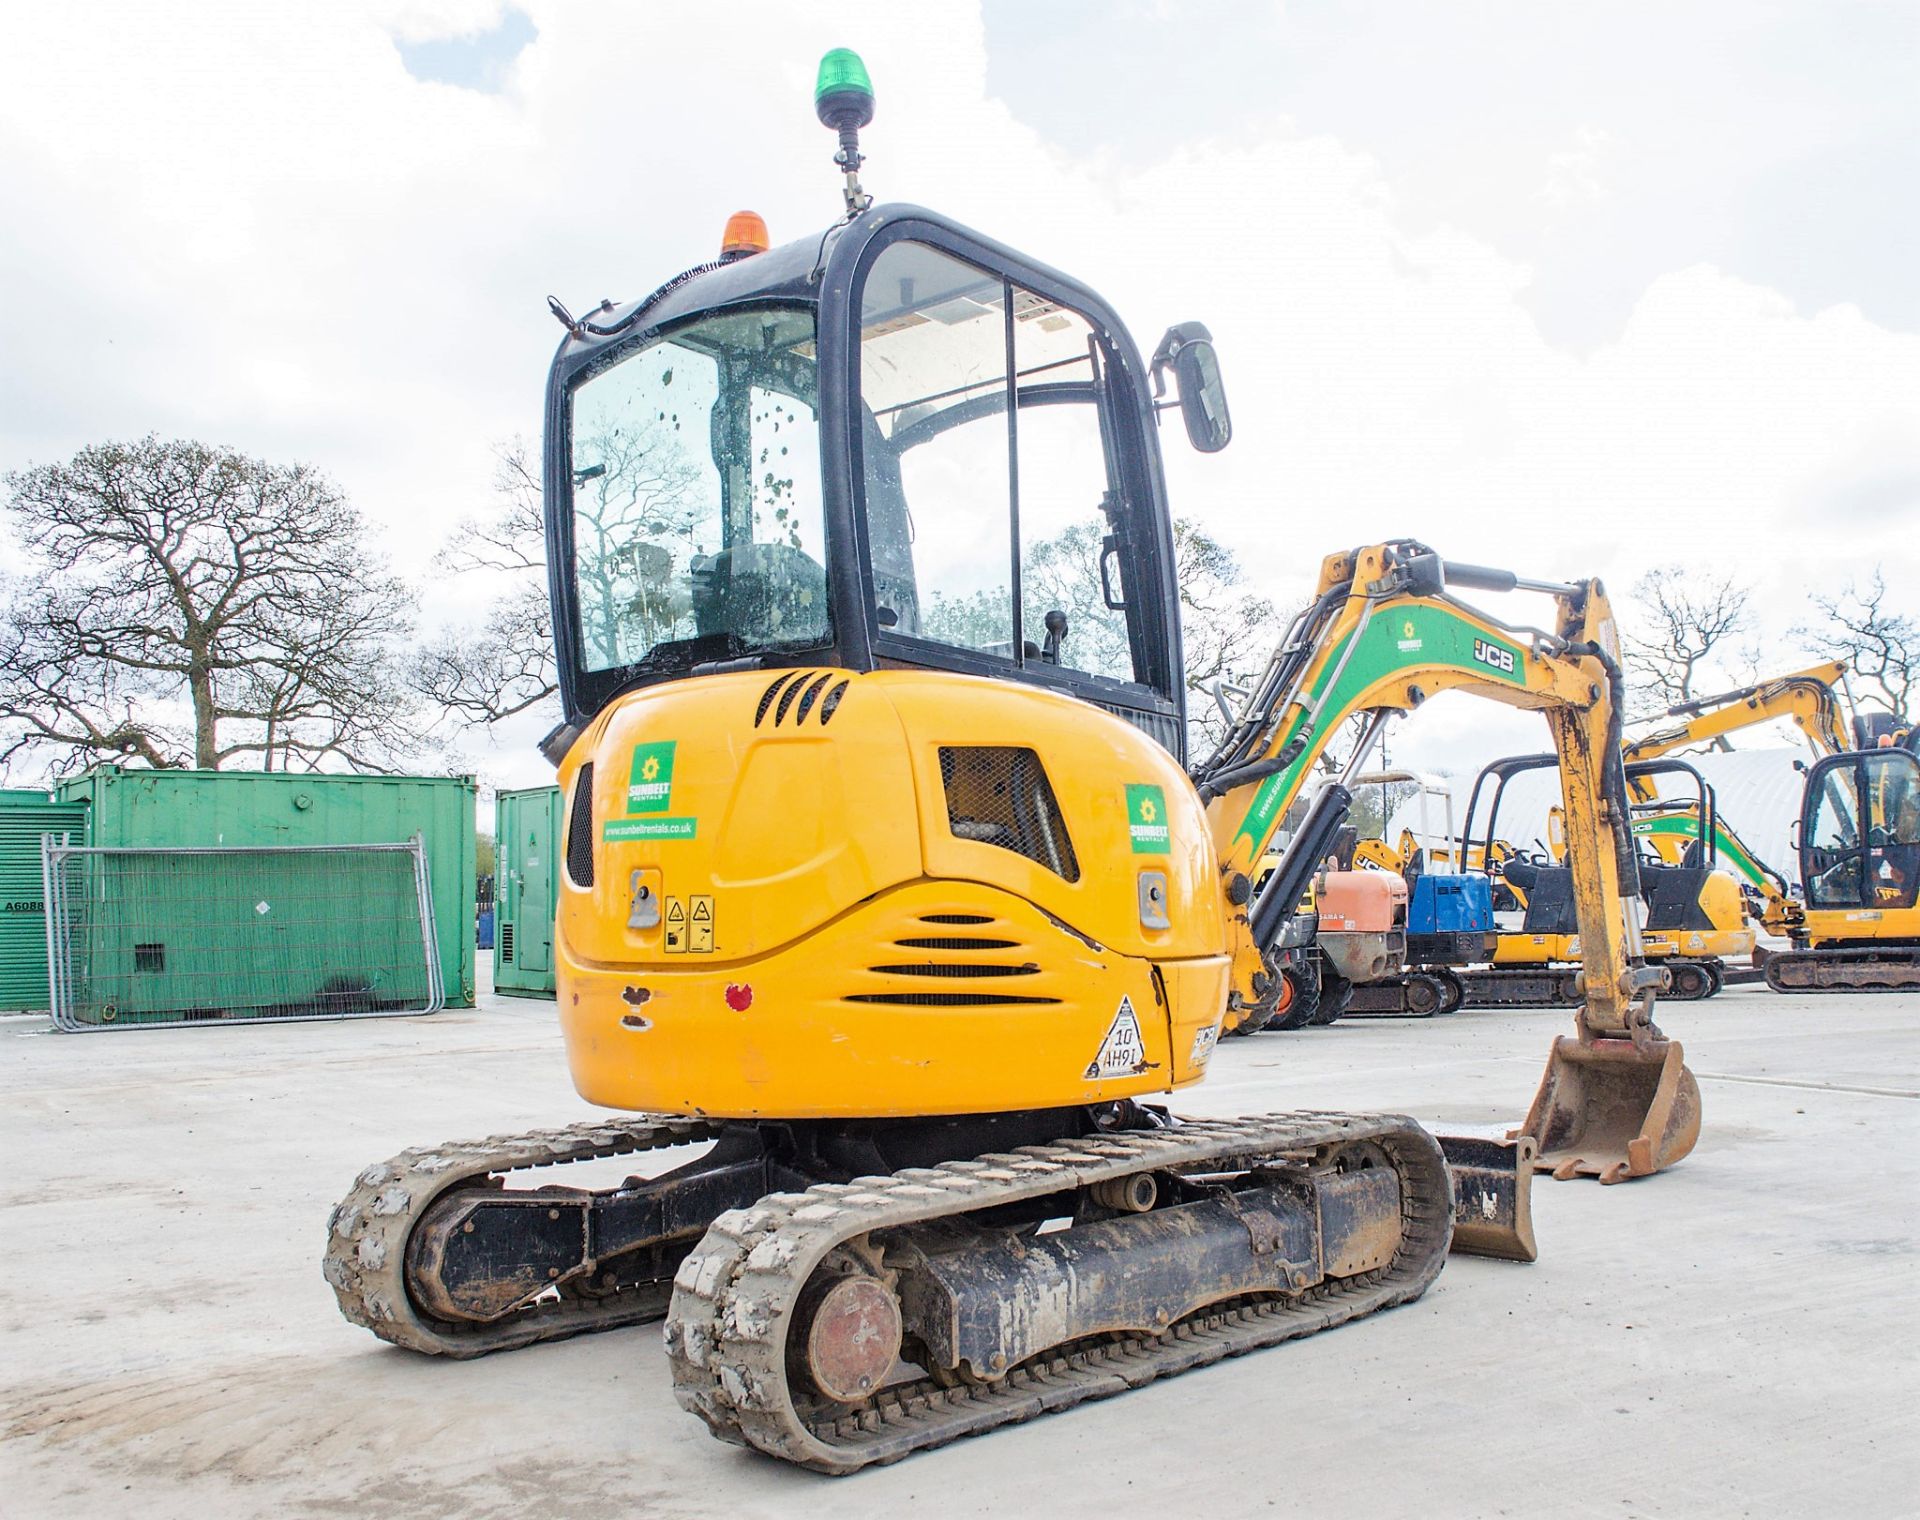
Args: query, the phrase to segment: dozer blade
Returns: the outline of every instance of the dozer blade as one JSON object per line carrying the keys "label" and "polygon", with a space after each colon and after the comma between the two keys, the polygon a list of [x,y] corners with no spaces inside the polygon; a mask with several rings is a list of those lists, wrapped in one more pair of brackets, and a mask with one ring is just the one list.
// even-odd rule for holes
{"label": "dozer blade", "polygon": [[1701,1100],[1696,1080],[1684,1064],[1680,1042],[1657,1038],[1642,1046],[1628,1039],[1593,1039],[1589,1044],[1571,1036],[1556,1039],[1545,1073],[1524,1125],[1512,1135],[1534,1139],[1539,1151],[1534,1166],[1561,1180],[1588,1174],[1607,1184],[1654,1173],[1684,1158],[1697,1142],[1701,1121]]}
{"label": "dozer blade", "polygon": [[1531,1220],[1531,1182],[1537,1148],[1533,1138],[1524,1135],[1504,1141],[1477,1137],[1438,1135],[1454,1196],[1454,1226],[1451,1244],[1452,1252],[1526,1262],[1536,1261],[1538,1253]]}

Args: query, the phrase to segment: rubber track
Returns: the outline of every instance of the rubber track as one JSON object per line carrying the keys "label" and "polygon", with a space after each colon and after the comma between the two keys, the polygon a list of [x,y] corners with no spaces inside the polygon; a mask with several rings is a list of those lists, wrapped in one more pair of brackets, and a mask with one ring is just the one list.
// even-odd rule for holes
{"label": "rubber track", "polygon": [[[1186,1123],[1172,1129],[1104,1135],[765,1197],[752,1208],[722,1213],[679,1270],[664,1334],[678,1399],[719,1437],[819,1471],[840,1474],[1127,1389],[1236,1354],[1309,1334],[1419,1297],[1443,1266],[1453,1225],[1450,1183],[1437,1143],[1411,1120],[1395,1116],[1284,1114]],[[886,1389],[865,1405],[797,1404],[787,1376],[785,1350],[796,1301],[814,1269],[834,1246],[856,1236],[1061,1192],[1146,1169],[1232,1170],[1363,1139],[1381,1145],[1403,1178],[1403,1236],[1399,1252],[1387,1267],[1287,1297],[1264,1296],[1205,1307],[1157,1334],[1117,1334],[1044,1353],[993,1384],[946,1387],[928,1378]]]}
{"label": "rubber track", "polygon": [[323,1271],[345,1317],[385,1340],[420,1352],[463,1358],[660,1317],[669,1298],[665,1287],[642,1286],[609,1297],[541,1302],[493,1324],[453,1324],[421,1315],[404,1285],[409,1232],[435,1200],[457,1186],[497,1174],[687,1145],[718,1138],[719,1126],[693,1120],[598,1121],[565,1128],[411,1149],[366,1169],[330,1215]]}
{"label": "rubber track", "polygon": [[[1581,998],[1563,998],[1559,996],[1533,997],[1520,995],[1527,982],[1544,979],[1544,974],[1529,968],[1515,966],[1490,972],[1484,969],[1456,972],[1464,988],[1461,1008],[1555,1007],[1571,1008],[1580,1006]],[[1710,979],[1705,990],[1689,996],[1670,991],[1660,993],[1660,1001],[1665,1003],[1699,1001],[1714,996],[1725,985],[1724,968],[1722,978],[1717,984]],[[1578,975],[1578,966],[1570,964],[1566,970],[1552,975]],[[1502,983],[1513,989],[1511,995],[1501,995]]]}
{"label": "rubber track", "polygon": [[[1875,993],[1910,991],[1920,988],[1920,951],[1903,951],[1897,947],[1854,950],[1777,952],[1767,959],[1764,975],[1769,986],[1778,993],[1819,993],[1842,992]],[[1854,979],[1843,984],[1788,984],[1784,978],[1777,980],[1775,968],[1789,972],[1800,966],[1817,975],[1823,970]]]}

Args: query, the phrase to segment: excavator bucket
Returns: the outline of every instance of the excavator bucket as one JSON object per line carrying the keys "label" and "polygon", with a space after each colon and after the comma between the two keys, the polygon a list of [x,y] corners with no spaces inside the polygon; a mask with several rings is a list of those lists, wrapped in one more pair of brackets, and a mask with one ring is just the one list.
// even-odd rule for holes
{"label": "excavator bucket", "polygon": [[1661,1038],[1640,1045],[1629,1039],[1556,1039],[1544,1077],[1524,1124],[1513,1138],[1531,1138],[1539,1149],[1534,1165],[1561,1180],[1588,1174],[1607,1184],[1653,1173],[1685,1157],[1697,1142],[1701,1121],[1701,1100],[1696,1080],[1684,1064],[1681,1043]]}
{"label": "excavator bucket", "polygon": [[1538,1253],[1531,1221],[1531,1182],[1537,1148],[1532,1138],[1524,1135],[1504,1141],[1484,1138],[1440,1135],[1439,1140],[1452,1184],[1455,1217],[1451,1245],[1453,1252],[1527,1262],[1536,1261]]}

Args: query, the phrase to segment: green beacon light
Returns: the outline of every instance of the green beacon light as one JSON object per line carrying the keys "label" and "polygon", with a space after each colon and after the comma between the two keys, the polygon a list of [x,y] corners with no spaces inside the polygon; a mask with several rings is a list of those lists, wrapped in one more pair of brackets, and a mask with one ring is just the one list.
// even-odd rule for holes
{"label": "green beacon light", "polygon": [[851,218],[873,203],[860,185],[858,172],[864,160],[858,145],[858,130],[872,122],[875,104],[872,86],[863,61],[851,49],[839,48],[829,51],[821,60],[815,87],[815,108],[820,122],[839,135],[839,147],[834,160],[843,172],[847,213]]}

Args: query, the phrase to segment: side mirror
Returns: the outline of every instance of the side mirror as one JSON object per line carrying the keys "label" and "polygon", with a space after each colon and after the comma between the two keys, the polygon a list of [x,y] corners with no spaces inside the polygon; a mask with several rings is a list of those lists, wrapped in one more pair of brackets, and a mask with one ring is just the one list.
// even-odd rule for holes
{"label": "side mirror", "polygon": [[1177,324],[1168,329],[1151,361],[1156,403],[1165,406],[1166,372],[1170,367],[1175,377],[1179,406],[1189,439],[1194,449],[1209,453],[1221,451],[1231,439],[1231,424],[1218,358],[1206,326],[1197,322]]}

